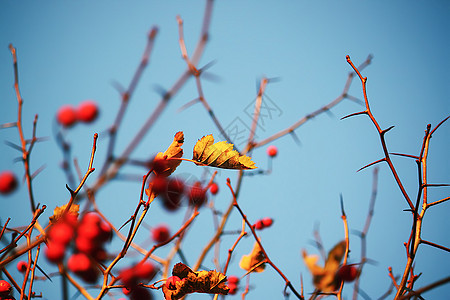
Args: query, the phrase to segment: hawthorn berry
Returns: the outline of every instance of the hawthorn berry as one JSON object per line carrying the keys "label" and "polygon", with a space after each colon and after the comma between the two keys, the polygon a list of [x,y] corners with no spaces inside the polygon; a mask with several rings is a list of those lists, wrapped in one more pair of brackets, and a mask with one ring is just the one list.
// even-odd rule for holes
{"label": "hawthorn berry", "polygon": [[351,282],[355,280],[358,274],[358,272],[357,268],[353,265],[342,265],[337,272],[336,276],[340,279],[346,282]]}
{"label": "hawthorn berry", "polygon": [[66,222],[62,220],[56,223],[50,227],[48,235],[50,240],[54,242],[60,243],[64,245],[68,244],[72,239],[74,236],[74,229],[70,223]]}
{"label": "hawthorn berry", "polygon": [[237,293],[238,287],[236,284],[230,284],[228,285],[229,289],[228,294],[233,295]]}
{"label": "hawthorn berry", "polygon": [[64,105],[58,110],[56,118],[57,118],[58,123],[59,123],[65,127],[70,127],[72,126],[78,121],[77,116],[77,112],[75,108],[73,106],[69,105]]}
{"label": "hawthorn berry", "polygon": [[77,116],[78,120],[86,123],[90,123],[94,121],[98,115],[99,111],[98,108],[97,103],[91,100],[87,100],[79,104],[78,108],[77,109]]}
{"label": "hawthorn berry", "polygon": [[8,194],[14,191],[18,184],[16,177],[13,172],[7,170],[0,173],[0,193],[3,194]]}
{"label": "hawthorn berry", "polygon": [[176,282],[181,281],[181,279],[177,276],[172,276],[168,278],[167,279],[165,284],[166,286],[169,290],[176,290]]}
{"label": "hawthorn berry", "polygon": [[237,285],[239,282],[240,281],[238,277],[233,275],[229,276],[227,276],[227,283],[229,284],[233,284]]}
{"label": "hawthorn berry", "polygon": [[49,241],[48,245],[46,249],[45,254],[48,260],[53,263],[57,263],[62,261],[65,255],[66,246],[63,244],[59,242],[55,242]]}
{"label": "hawthorn berry", "polygon": [[27,270],[28,264],[27,262],[23,261],[19,261],[17,264],[17,268],[19,272],[23,273]]}
{"label": "hawthorn berry", "polygon": [[273,219],[269,218],[270,217],[266,217],[261,220],[261,221],[264,227],[267,228],[265,227],[270,227],[273,223]]}
{"label": "hawthorn berry", "polygon": [[266,150],[267,155],[271,157],[275,157],[277,154],[278,150],[276,146],[272,145],[270,145]]}
{"label": "hawthorn berry", "polygon": [[265,228],[270,227],[273,223],[273,219],[272,219],[268,217],[261,219],[256,221],[254,225],[253,225],[255,229],[260,230],[261,230]]}
{"label": "hawthorn berry", "polygon": [[160,243],[167,241],[170,237],[170,231],[167,225],[160,225],[152,229],[152,238],[155,242]]}
{"label": "hawthorn berry", "polygon": [[143,262],[145,263],[140,263],[135,266],[134,268],[135,276],[141,279],[149,281],[153,278],[156,273],[156,269],[153,264],[152,264],[148,262]]}
{"label": "hawthorn berry", "polygon": [[122,288],[122,293],[125,295],[129,295],[131,293],[131,289],[129,289],[125,287]]}
{"label": "hawthorn berry", "polygon": [[189,203],[193,206],[199,206],[203,205],[206,201],[206,189],[203,188],[200,182],[196,181],[194,184],[191,188],[189,192]]}
{"label": "hawthorn berry", "polygon": [[12,287],[10,283],[4,280],[0,280],[0,296],[9,296],[12,291]]}
{"label": "hawthorn berry", "polygon": [[167,193],[168,186],[168,182],[167,177],[161,176],[155,176],[152,180],[150,184],[151,184],[151,188],[152,192],[156,194],[160,194]]}
{"label": "hawthorn berry", "polygon": [[264,223],[263,225],[262,220],[257,220],[259,221],[256,221],[254,225],[255,229],[260,230],[262,230],[264,227]]}
{"label": "hawthorn berry", "polygon": [[166,193],[161,195],[163,199],[163,205],[166,209],[170,211],[174,211],[178,209],[181,205],[181,202],[184,189],[184,183],[181,179],[173,178],[168,181],[167,189]]}
{"label": "hawthorn berry", "polygon": [[218,187],[217,183],[213,182],[210,186],[209,188],[211,193],[214,195],[216,195],[217,194],[219,190],[219,185]]}
{"label": "hawthorn berry", "polygon": [[82,253],[76,253],[71,256],[68,261],[68,266],[69,270],[76,274],[80,277],[86,282],[91,283],[96,283],[99,273],[95,266],[91,260],[86,254]]}

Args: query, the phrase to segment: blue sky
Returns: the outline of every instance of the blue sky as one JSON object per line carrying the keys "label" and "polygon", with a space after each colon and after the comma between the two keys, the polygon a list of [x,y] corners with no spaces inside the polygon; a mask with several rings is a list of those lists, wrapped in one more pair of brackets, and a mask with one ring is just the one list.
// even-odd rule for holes
{"label": "blue sky", "polygon": [[[344,57],[349,54],[357,66],[371,53],[374,61],[362,73],[368,77],[367,90],[373,113],[383,128],[396,125],[386,136],[389,151],[418,155],[427,123],[435,125],[450,114],[449,94],[450,42],[448,38],[450,4],[446,1],[376,1],[215,1],[213,9],[209,40],[199,66],[215,61],[209,71],[218,79],[202,81],[206,99],[225,128],[238,119],[242,127],[250,126],[257,81],[263,76],[280,78],[267,86],[265,103],[277,105],[273,115],[265,115],[256,131],[257,141],[288,127],[307,114],[330,102],[342,92],[350,68]],[[105,130],[112,124],[121,101],[113,82],[127,86],[139,62],[149,29],[156,24],[159,30],[149,64],[136,90],[118,136],[117,155],[122,151],[158,103],[160,96],[157,89],[169,89],[186,68],[180,54],[176,15],[183,17],[186,43],[190,55],[197,44],[205,1],[136,1],[131,4],[118,1],[20,1],[3,1],[0,5],[0,124],[15,121],[17,105],[13,88],[13,71],[9,43],[17,47],[21,93],[25,101],[23,114],[25,134],[30,137],[34,115],[39,114],[37,134],[50,140],[38,144],[32,152],[31,166],[34,171],[45,164],[45,169],[34,181],[35,197],[48,208],[43,218],[49,217],[54,207],[65,203],[69,196],[65,187],[67,181],[60,167],[62,154],[55,141],[55,113],[62,104],[77,104],[86,99],[93,99],[99,103],[101,112],[98,120],[90,125],[79,124],[65,133],[83,170],[88,162],[94,131],[100,134],[94,167],[98,168],[88,180],[87,185],[93,184],[104,161],[108,138]],[[252,221],[268,216],[275,220],[274,225],[260,234],[271,258],[285,273],[296,288],[300,290],[300,274],[304,277],[305,294],[312,292],[311,278],[301,258],[301,249],[316,252],[312,244],[314,224],[319,224],[325,247],[329,249],[344,237],[338,195],[343,194],[350,230],[361,230],[364,224],[371,191],[372,169],[356,172],[361,167],[382,157],[381,147],[375,129],[367,117],[361,116],[340,121],[341,117],[363,108],[347,99],[331,110],[331,114],[320,115],[295,131],[301,145],[288,135],[273,142],[279,150],[270,175],[245,177],[239,200],[242,208]],[[374,299],[389,288],[388,266],[392,266],[395,274],[402,274],[406,259],[403,243],[409,238],[411,215],[403,211],[407,206],[386,165],[380,165],[378,195],[373,222],[368,237],[368,256],[378,263],[366,267],[361,279],[361,288]],[[213,134],[218,140],[219,132],[200,103],[180,112],[179,108],[197,97],[195,82],[191,79],[170,102],[168,106],[131,156],[135,159],[147,159],[169,145],[175,132],[183,130],[185,134],[185,157],[189,158],[195,142],[204,135]],[[120,226],[133,212],[139,196],[140,182],[115,180],[96,195],[99,206],[116,226]],[[450,126],[446,122],[431,139],[429,162],[429,181],[439,183],[450,183],[450,159],[448,153]],[[449,265],[448,253],[423,245],[416,259],[416,273],[424,272],[416,286],[423,286],[448,275]],[[183,250],[192,265],[214,229],[210,210],[204,208],[186,238]],[[445,204],[430,209],[425,216],[423,238],[449,247],[449,205]],[[1,222],[12,216],[11,226],[24,226],[31,218],[26,188],[23,184],[12,196],[1,196]],[[280,299],[283,288],[282,279],[268,267],[264,273],[252,275],[249,299]],[[414,161],[395,157],[394,162],[410,196],[414,199],[417,191],[417,173]],[[184,211],[173,214],[166,213],[157,202],[145,220],[151,226],[164,222],[176,229],[183,223]],[[222,191],[214,199],[217,209],[224,210],[231,199],[225,184],[227,176],[236,181],[236,171],[222,169],[216,177]],[[2,143],[0,170],[11,169],[21,178],[24,166],[14,161],[19,153]],[[241,256],[250,252],[254,240],[249,237],[240,242],[228,274],[244,275],[237,265]],[[267,169],[268,162],[265,147],[253,150],[252,157],[259,169]],[[176,172],[202,179],[203,169],[184,162]],[[350,263],[359,261],[359,238],[351,234]],[[17,130],[12,128],[0,130],[0,140],[18,143]],[[221,263],[225,261],[227,250],[235,240],[235,236],[226,236],[221,246]],[[430,200],[448,197],[448,187],[430,191]],[[230,230],[239,230],[241,222],[235,211],[226,226]],[[349,94],[362,99],[360,81],[354,80]],[[448,285],[426,294],[431,299],[448,294]],[[146,169],[127,166],[122,173],[142,176]],[[36,290],[49,289],[59,290],[59,284],[36,283]],[[346,299],[352,296],[352,284],[344,288]],[[210,255],[203,264],[208,268],[215,268]],[[144,227],[138,240],[144,243],[148,236]],[[42,258],[42,263],[50,273],[54,270]],[[169,249],[160,249],[157,254],[164,255]],[[154,291],[155,299],[163,296]]]}

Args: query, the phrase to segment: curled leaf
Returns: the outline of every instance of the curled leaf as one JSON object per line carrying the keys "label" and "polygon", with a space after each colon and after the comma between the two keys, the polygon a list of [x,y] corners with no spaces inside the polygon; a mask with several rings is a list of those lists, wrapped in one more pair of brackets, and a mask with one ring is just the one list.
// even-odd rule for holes
{"label": "curled leaf", "polygon": [[[54,223],[63,216],[64,213],[67,206],[67,204],[66,204],[59,207],[56,207],[53,212],[53,215],[49,217],[51,223]],[[75,215],[73,216],[78,217],[79,213],[79,209],[80,205],[76,204],[72,204],[67,213],[68,214]]]}
{"label": "curled leaf", "polygon": [[212,135],[207,135],[198,140],[193,150],[193,158],[191,159],[202,165],[206,165],[214,167],[229,169],[256,169],[255,163],[251,159],[251,158],[245,155],[241,155],[235,150],[233,150],[233,144],[230,144],[225,141],[221,141],[214,143],[214,139]]}
{"label": "curled leaf", "polygon": [[345,253],[345,249],[346,245],[345,241],[341,241],[332,248],[329,252],[324,267],[318,265],[317,263],[320,258],[316,255],[308,255],[304,249],[302,253],[305,264],[311,273],[313,277],[313,282],[315,287],[319,290],[323,292],[332,292],[336,290],[339,285],[339,281],[336,277],[336,273],[339,269],[340,263]]}
{"label": "curled leaf", "polygon": [[182,263],[177,263],[172,270],[172,275],[179,277],[180,280],[175,282],[175,284],[169,288],[167,285],[163,285],[162,288],[165,299],[170,300],[174,300],[179,299],[190,293],[199,293],[218,294],[227,295],[229,290],[228,286],[226,284],[226,276],[223,274],[214,270],[194,272],[187,266]]}
{"label": "curled leaf", "polygon": [[174,160],[176,159],[171,160],[170,158],[181,158],[183,154],[182,146],[184,142],[184,135],[182,131],[175,133],[174,139],[172,143],[164,153],[160,152],[155,156],[154,161],[161,160],[166,160],[167,162],[164,170],[160,171],[157,175],[164,176],[168,176],[174,172],[176,168],[181,164],[181,160]]}
{"label": "curled leaf", "polygon": [[262,264],[265,258],[263,253],[258,243],[255,242],[254,246],[251,253],[248,255],[244,255],[241,259],[239,264],[240,268],[244,269],[244,270],[252,272],[254,271],[260,273],[258,272],[263,272],[265,268],[265,264]]}

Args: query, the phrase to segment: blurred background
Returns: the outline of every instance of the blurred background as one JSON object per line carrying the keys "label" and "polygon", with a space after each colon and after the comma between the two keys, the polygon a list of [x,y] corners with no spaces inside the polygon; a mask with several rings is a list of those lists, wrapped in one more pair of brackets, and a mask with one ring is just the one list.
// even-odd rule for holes
{"label": "blurred background", "polygon": [[[389,151],[419,155],[426,124],[436,125],[450,114],[449,96],[450,42],[448,38],[450,2],[444,1],[379,1],[375,2],[347,1],[214,1],[208,43],[198,66],[213,62],[202,80],[205,98],[232,139],[233,132],[243,132],[245,138],[234,136],[235,145],[242,150],[248,135],[259,81],[262,77],[277,78],[267,86],[255,140],[260,141],[290,126],[306,115],[329,103],[341,94],[351,68],[345,60],[347,54],[359,66],[371,53],[374,61],[361,73],[368,78],[367,89],[372,112],[382,128],[396,126],[386,136]],[[89,161],[93,134],[99,133],[93,173],[85,184],[93,185],[104,162],[108,143],[107,129],[112,125],[121,101],[117,84],[127,87],[140,61],[150,29],[156,25],[159,29],[149,63],[132,98],[118,134],[115,156],[123,151],[160,101],[162,90],[168,90],[186,69],[179,47],[176,15],[182,16],[187,51],[192,54],[200,34],[205,1],[94,1],[1,1],[0,6],[0,124],[17,120],[17,102],[13,88],[14,76],[9,42],[17,48],[20,88],[24,100],[23,125],[26,137],[30,139],[34,116],[38,113],[37,136],[49,139],[35,145],[31,157],[32,172],[44,168],[33,182],[35,201],[48,206],[40,222],[45,224],[55,207],[65,204],[70,197],[65,185],[68,181],[61,167],[63,156],[55,135],[60,131],[71,146],[71,153],[85,173]],[[359,168],[383,157],[377,132],[366,115],[340,120],[345,115],[362,110],[363,106],[347,99],[294,131],[296,138],[288,135],[271,142],[279,149],[270,174],[244,177],[238,201],[252,223],[263,217],[273,217],[274,225],[260,232],[262,242],[270,257],[299,291],[302,276],[306,296],[313,292],[312,278],[302,259],[301,249],[316,254],[313,231],[318,228],[327,251],[344,238],[339,199],[342,195],[351,233],[349,264],[360,261],[360,237],[353,232],[363,230],[372,191],[373,167],[357,172]],[[373,220],[367,238],[367,255],[374,263],[365,266],[359,288],[372,299],[377,299],[389,289],[388,266],[397,275],[402,275],[406,261],[405,247],[411,228],[411,213],[386,164],[380,164],[378,189]],[[199,96],[192,77],[171,100],[130,158],[145,161],[169,146],[176,131],[185,131],[184,157],[191,158],[193,146],[202,135],[213,134],[216,140],[223,139],[201,103],[179,109]],[[103,187],[96,196],[98,206],[115,226],[120,227],[133,213],[138,203],[142,177],[148,169],[127,164],[120,172],[120,176]],[[0,195],[1,225],[11,216],[9,227],[28,225],[32,218],[26,186],[22,181],[24,170],[20,153],[3,142],[19,143],[17,128],[0,129],[0,170],[12,170],[20,180],[19,189],[10,195]],[[450,123],[444,123],[431,139],[428,166],[430,183],[450,183]],[[415,273],[422,273],[415,286],[424,286],[449,275],[450,261],[447,252],[422,244],[416,258]],[[183,241],[183,253],[192,266],[215,230],[211,209],[204,207]],[[446,203],[429,209],[423,223],[422,238],[449,247],[450,206]],[[96,101],[101,112],[93,124],[77,124],[69,129],[61,129],[54,116],[63,104],[77,105],[87,99]],[[156,199],[135,241],[148,248],[152,245],[149,228],[165,222],[174,233],[184,222],[186,207],[169,214]],[[268,266],[265,272],[251,275],[248,299],[283,299],[284,281]],[[393,156],[393,161],[411,199],[416,198],[418,188],[417,167],[413,159]],[[221,189],[216,196],[208,195],[218,211],[224,211],[232,199],[225,179],[235,184],[238,171],[218,169],[216,181]],[[255,239],[249,236],[239,242],[227,274],[241,276],[246,272],[238,267],[240,258],[251,251]],[[205,169],[184,161],[173,175],[208,180],[214,169]],[[55,299],[61,290],[60,281],[36,281],[34,291],[43,293],[43,299]],[[268,170],[270,165],[265,146],[253,150],[252,158],[260,170]],[[220,265],[224,265],[227,253],[238,235],[230,234],[223,237],[220,247]],[[448,284],[424,294],[425,299],[441,299],[450,292]],[[226,226],[226,231],[240,231],[242,218],[234,210]],[[429,202],[449,196],[449,188],[429,189]],[[355,78],[349,91],[350,95],[362,99],[361,83]],[[142,257],[131,250],[118,269]],[[48,273],[56,272],[57,268],[42,257],[39,264]],[[201,266],[214,270],[214,248]],[[122,243],[116,237],[106,250],[115,254]],[[343,293],[345,299],[351,299],[354,284],[346,284]],[[170,250],[170,245],[155,252],[163,258]],[[20,278],[14,263],[7,267],[15,277]],[[189,298],[208,299],[212,296],[197,294]],[[152,291],[155,299],[163,299],[161,291]],[[111,299],[124,297],[117,289]],[[242,286],[235,298],[244,291]]]}

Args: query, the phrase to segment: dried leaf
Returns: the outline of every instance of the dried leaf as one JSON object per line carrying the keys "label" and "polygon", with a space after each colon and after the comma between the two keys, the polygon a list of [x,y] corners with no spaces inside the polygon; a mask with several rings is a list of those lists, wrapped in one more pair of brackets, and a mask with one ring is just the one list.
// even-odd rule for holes
{"label": "dried leaf", "polygon": [[310,271],[313,276],[313,283],[317,289],[323,292],[333,292],[338,288],[339,282],[336,278],[336,273],[339,269],[340,263],[345,253],[345,249],[346,245],[345,241],[341,241],[332,248],[329,252],[324,267],[319,266],[317,263],[319,259],[317,255],[308,255],[304,249],[303,252],[303,257],[305,264]]}
{"label": "dried leaf", "polygon": [[227,277],[221,273],[214,270],[210,271],[204,271],[194,272],[187,266],[181,263],[177,263],[172,270],[172,275],[180,278],[181,280],[176,282],[174,289],[170,289],[165,285],[161,286],[166,300],[174,300],[179,299],[188,294],[193,293],[199,293],[218,294],[227,295],[229,290],[228,286],[226,284]]}
{"label": "dried leaf", "polygon": [[181,158],[183,154],[182,146],[184,142],[184,135],[182,131],[175,133],[174,139],[172,143],[164,153],[160,152],[156,155],[154,159],[155,161],[160,159],[163,160],[167,160],[167,168],[161,172],[156,175],[162,176],[168,176],[174,172],[176,168],[181,164],[181,160],[170,160],[170,158]]}
{"label": "dried leaf", "polygon": [[[258,243],[255,242],[254,246],[251,253],[248,255],[243,255],[241,259],[239,264],[240,268],[241,268],[247,271],[254,271],[259,273],[264,271],[266,265],[261,263],[265,258],[263,253]],[[257,264],[262,264],[258,266],[255,268]]]}
{"label": "dried leaf", "polygon": [[[67,204],[66,204],[59,207],[56,207],[54,210],[54,214],[50,217],[49,218],[51,223],[53,223],[60,219],[65,211]],[[79,209],[80,205],[76,204],[72,204],[67,213],[75,216],[78,217],[79,213]]]}
{"label": "dried leaf", "polygon": [[193,150],[193,160],[198,162],[199,164],[228,169],[256,169],[255,163],[251,159],[251,158],[245,155],[241,155],[235,150],[233,150],[233,144],[230,144],[225,141],[220,141],[214,144],[214,139],[212,135],[207,135],[198,140]]}

